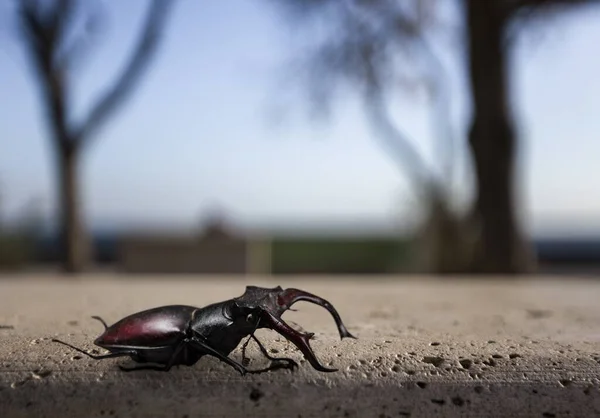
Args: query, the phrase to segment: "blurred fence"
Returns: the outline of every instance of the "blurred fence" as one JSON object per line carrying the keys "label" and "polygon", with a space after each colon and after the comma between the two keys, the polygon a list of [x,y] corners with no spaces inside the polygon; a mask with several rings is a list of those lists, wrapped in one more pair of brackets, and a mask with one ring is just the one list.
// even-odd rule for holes
{"label": "blurred fence", "polygon": [[236,239],[217,240],[217,241],[208,240],[165,238],[134,238],[123,240],[119,246],[119,252],[118,269],[123,272],[130,273],[201,273],[244,274],[249,270],[248,249],[249,243],[244,240]]}
{"label": "blurred fence", "polygon": [[366,239],[334,238],[295,238],[294,237],[273,239],[271,243],[271,274],[384,274],[404,271],[409,261],[408,252],[408,242],[391,239],[375,238]]}
{"label": "blurred fence", "polygon": [[[407,241],[383,238],[289,237],[254,237],[250,238],[228,237],[209,238],[156,235],[112,237],[102,234],[94,237],[95,266],[109,266],[122,273],[249,274],[381,274],[404,271],[409,258]],[[0,270],[20,270],[32,265],[55,265],[59,262],[58,239],[51,237],[42,237],[35,243],[16,237],[0,240]]]}
{"label": "blurred fence", "polygon": [[0,233],[0,270],[8,271],[12,271],[24,269],[34,261],[35,242],[25,235],[13,233]]}
{"label": "blurred fence", "polygon": [[[108,268],[124,273],[203,274],[271,274],[280,275],[303,274],[365,274],[420,273],[414,269],[415,249],[409,238],[308,237],[304,236],[254,237],[228,236],[204,237],[158,236],[123,236],[107,234],[94,235],[95,267]],[[555,239],[534,241],[542,273],[579,274],[600,273],[600,239],[592,240]],[[36,237],[32,234],[15,233],[0,233],[0,271],[18,271],[32,267],[55,266],[59,263],[58,240],[52,237]]]}
{"label": "blurred fence", "polygon": [[383,274],[398,271],[406,260],[406,244],[400,244],[396,241],[385,239],[363,239],[359,240],[328,238],[291,238],[269,239],[219,239],[213,240],[150,238],[126,239],[119,246],[119,254],[118,267],[120,271],[131,273],[202,273],[243,274],[247,273],[264,274]]}

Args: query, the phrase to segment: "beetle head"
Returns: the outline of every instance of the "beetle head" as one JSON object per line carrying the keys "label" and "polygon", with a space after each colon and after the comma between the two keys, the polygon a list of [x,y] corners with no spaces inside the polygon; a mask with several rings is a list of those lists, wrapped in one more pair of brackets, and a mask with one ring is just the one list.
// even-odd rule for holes
{"label": "beetle head", "polygon": [[296,346],[315,369],[326,372],[332,372],[337,370],[324,367],[319,363],[309,343],[314,333],[303,333],[295,330],[281,319],[281,315],[295,303],[299,301],[307,301],[323,307],[328,310],[334,319],[341,338],[356,338],[347,330],[335,308],[328,301],[313,294],[294,288],[283,289],[279,286],[272,288],[263,288],[255,286],[247,286],[244,295],[234,299],[234,303],[243,311],[250,311],[257,315],[260,321],[259,328],[268,328],[277,332]]}

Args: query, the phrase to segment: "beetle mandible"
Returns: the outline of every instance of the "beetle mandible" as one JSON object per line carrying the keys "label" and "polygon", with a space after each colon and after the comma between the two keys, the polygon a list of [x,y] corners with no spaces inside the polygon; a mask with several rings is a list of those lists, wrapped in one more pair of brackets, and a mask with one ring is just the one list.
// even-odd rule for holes
{"label": "beetle mandible", "polygon": [[[293,369],[299,365],[291,358],[272,358],[254,334],[257,329],[263,328],[272,329],[294,344],[315,369],[322,372],[334,372],[338,369],[324,367],[316,357],[309,343],[315,333],[302,333],[292,328],[281,319],[281,315],[298,301],[307,301],[323,307],[328,310],[334,319],[341,338],[356,338],[347,330],[335,308],[326,300],[313,294],[294,288],[283,289],[279,286],[272,288],[248,286],[242,296],[200,308],[186,305],[170,305],[149,309],[127,316],[110,326],[99,316],[92,316],[104,325],[105,331],[94,340],[94,344],[110,352],[103,355],[94,355],[58,339],[51,340],[65,345],[95,360],[128,356],[138,363],[155,363],[126,368],[120,365],[122,371],[147,370],[169,371],[173,366],[180,365],[193,366],[202,356],[211,355],[231,366],[242,375],[249,373],[259,373],[282,368]],[[269,367],[257,370],[250,370],[228,356],[245,337],[249,337],[242,349],[244,360],[246,346],[251,338],[257,343],[263,355],[275,363]]]}

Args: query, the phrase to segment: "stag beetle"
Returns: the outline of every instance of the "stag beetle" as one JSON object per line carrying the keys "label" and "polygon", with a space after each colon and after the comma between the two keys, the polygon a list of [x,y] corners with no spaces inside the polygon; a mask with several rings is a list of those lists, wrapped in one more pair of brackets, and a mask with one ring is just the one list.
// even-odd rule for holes
{"label": "stag beetle", "polygon": [[[202,356],[211,355],[231,366],[242,375],[249,373],[259,373],[282,368],[293,369],[299,365],[292,359],[271,357],[254,334],[258,328],[272,329],[294,344],[317,371],[334,372],[338,369],[327,368],[319,363],[308,342],[315,333],[302,333],[292,328],[281,319],[281,315],[298,301],[307,301],[326,308],[334,318],[341,338],[356,338],[347,330],[335,308],[326,300],[302,290],[291,288],[284,290],[279,286],[271,289],[248,285],[242,296],[200,308],[183,305],[171,305],[150,309],[127,316],[109,327],[101,317],[92,316],[104,325],[105,330],[93,343],[111,352],[103,355],[94,355],[57,339],[51,340],[65,345],[95,360],[128,356],[138,363],[154,363],[158,365],[143,365],[127,368],[119,366],[123,371],[148,370],[168,371],[175,365],[193,366]],[[246,347],[251,338],[257,343],[263,355],[273,362],[270,367],[258,370],[250,370],[228,356],[245,337],[249,337],[242,349],[244,364]]]}

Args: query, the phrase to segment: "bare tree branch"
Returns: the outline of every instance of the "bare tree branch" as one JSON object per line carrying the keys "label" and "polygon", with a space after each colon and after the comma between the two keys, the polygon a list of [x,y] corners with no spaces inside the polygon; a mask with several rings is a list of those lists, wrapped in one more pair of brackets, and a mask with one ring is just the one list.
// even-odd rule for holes
{"label": "bare tree branch", "polygon": [[[65,31],[63,41],[59,49],[55,54],[55,67],[65,71],[73,69],[74,64],[82,59],[85,54],[90,52],[90,38],[97,33],[102,21],[102,15],[99,7],[95,10],[91,10],[88,2],[88,6],[83,9],[81,13],[87,15],[80,18],[83,20],[81,32],[70,41],[67,40],[67,34]],[[67,0],[74,4],[77,1]],[[97,1],[94,5],[100,5]],[[73,24],[69,26],[75,26]]]}
{"label": "bare tree branch", "polygon": [[504,0],[506,9],[510,16],[522,9],[528,8],[541,10],[548,7],[566,7],[579,6],[594,3],[598,3],[598,0]]}
{"label": "bare tree branch", "polygon": [[449,96],[444,89],[446,81],[443,66],[429,42],[424,38],[424,31],[433,18],[430,1],[418,0],[399,2],[395,0],[343,0],[337,1],[295,0],[277,0],[277,4],[285,6],[284,11],[303,18],[321,18],[327,20],[328,34],[310,54],[306,67],[310,69],[309,88],[321,106],[330,100],[335,85],[344,82],[354,91],[358,91],[368,120],[378,140],[415,184],[417,188],[434,186],[438,189],[441,182],[437,180],[434,172],[415,148],[410,139],[392,120],[387,110],[387,99],[395,93],[399,83],[406,88],[414,88],[425,83],[435,104],[433,125],[437,130],[440,153],[443,159],[442,182],[450,179],[453,145],[450,141],[448,104]]}
{"label": "bare tree branch", "polygon": [[410,178],[417,185],[417,189],[421,188],[428,189],[437,183],[432,175],[430,169],[412,144],[408,137],[396,126],[392,122],[386,109],[385,103],[382,96],[375,91],[365,97],[364,107],[369,121],[382,145],[387,149],[400,164],[403,169],[407,171]]}
{"label": "bare tree branch", "polygon": [[140,75],[144,71],[157,48],[160,35],[168,17],[173,0],[153,0],[149,10],[145,25],[131,58],[121,75],[110,89],[109,88],[95,104],[80,128],[75,130],[74,137],[76,141],[86,141],[118,108],[125,100],[140,79]]}
{"label": "bare tree branch", "polygon": [[[54,54],[60,45],[60,37],[64,32],[65,19],[57,18],[58,11],[44,13],[38,1],[32,0],[22,0],[19,14],[21,29],[28,45],[27,49],[34,64],[34,68],[41,80],[41,87],[47,103],[48,120],[52,128],[54,142],[65,151],[72,145],[68,143],[69,134],[67,126],[66,105],[66,98],[64,72],[53,65]],[[60,3],[71,2],[67,0]]]}

